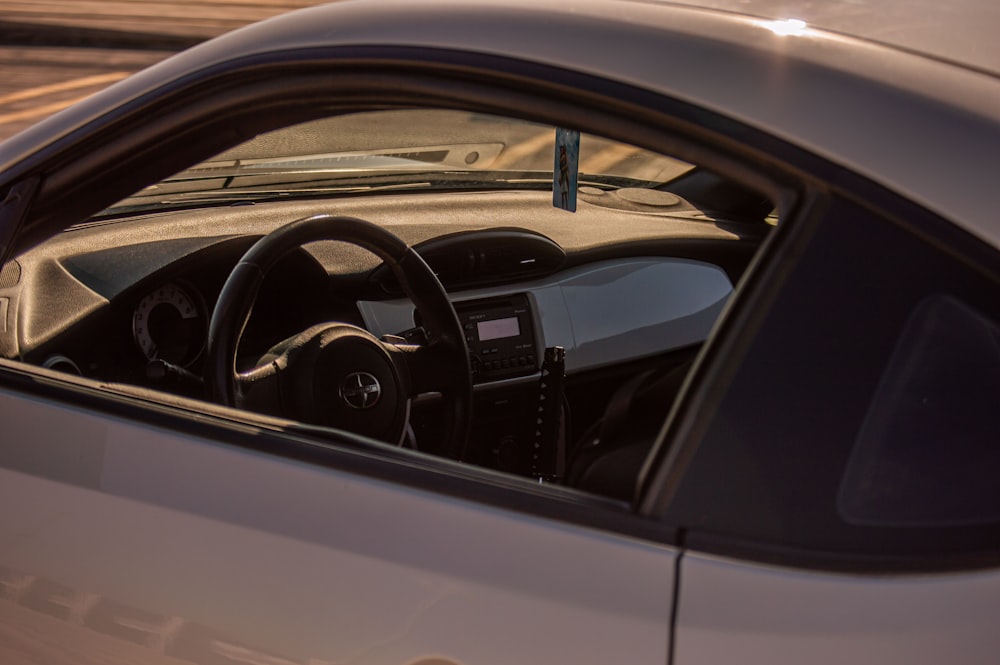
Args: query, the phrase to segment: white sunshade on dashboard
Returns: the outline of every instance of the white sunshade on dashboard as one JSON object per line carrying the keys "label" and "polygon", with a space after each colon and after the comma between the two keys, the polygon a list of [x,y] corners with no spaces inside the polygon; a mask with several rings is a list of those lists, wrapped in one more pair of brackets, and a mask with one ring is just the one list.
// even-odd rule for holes
{"label": "white sunshade on dashboard", "polygon": [[[539,347],[559,345],[566,348],[566,371],[580,371],[644,357],[699,343],[705,340],[732,291],[732,284],[724,271],[715,265],[686,259],[646,257],[604,261],[534,281],[500,287],[464,291],[452,300],[456,302],[525,293],[533,304]],[[358,303],[367,328],[375,335],[394,334],[414,326],[413,306],[407,299],[388,301],[363,301]]]}

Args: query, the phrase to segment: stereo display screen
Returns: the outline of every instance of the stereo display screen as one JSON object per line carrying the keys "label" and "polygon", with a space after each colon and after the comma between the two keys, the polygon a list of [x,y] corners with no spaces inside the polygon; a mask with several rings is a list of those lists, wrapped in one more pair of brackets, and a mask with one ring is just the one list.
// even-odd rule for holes
{"label": "stereo display screen", "polygon": [[520,328],[517,316],[511,317],[477,322],[477,327],[478,337],[480,341],[487,341],[511,337],[514,337],[520,334]]}

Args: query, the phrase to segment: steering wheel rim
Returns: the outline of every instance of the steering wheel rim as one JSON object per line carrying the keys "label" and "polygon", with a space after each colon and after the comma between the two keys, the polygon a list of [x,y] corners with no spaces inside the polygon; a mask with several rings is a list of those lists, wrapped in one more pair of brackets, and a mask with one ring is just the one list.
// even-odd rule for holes
{"label": "steering wheel rim", "polygon": [[[445,423],[442,453],[459,461],[465,458],[467,440],[471,426],[472,396],[471,370],[465,337],[454,309],[438,279],[415,250],[386,229],[359,218],[318,214],[297,220],[276,229],[256,242],[233,268],[223,287],[212,313],[207,340],[206,383],[210,398],[228,406],[241,406],[241,389],[285,370],[279,362],[269,362],[246,372],[238,372],[236,365],[236,352],[261,286],[269,270],[287,254],[307,243],[324,240],[342,241],[359,246],[375,254],[390,267],[404,291],[421,314],[422,324],[428,335],[428,344],[419,348],[381,342],[365,331],[356,328],[354,338],[368,344],[380,345],[390,360],[405,400],[423,392],[441,392],[444,402]],[[285,361],[292,357],[287,352],[311,340],[323,337],[327,329],[355,328],[347,324],[332,323],[308,329],[284,342]],[[427,375],[444,369],[444,374],[432,377]]]}

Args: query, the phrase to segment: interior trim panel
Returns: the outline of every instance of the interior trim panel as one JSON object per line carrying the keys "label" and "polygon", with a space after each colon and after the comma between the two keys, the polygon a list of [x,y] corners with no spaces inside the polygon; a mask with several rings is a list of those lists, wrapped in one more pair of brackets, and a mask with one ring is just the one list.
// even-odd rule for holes
{"label": "interior trim panel", "polygon": [[[566,372],[580,372],[638,359],[704,342],[734,288],[725,272],[715,265],[692,260],[663,257],[642,257],[630,259],[607,260],[570,269],[536,280],[510,285],[471,290],[450,294],[456,307],[464,302],[525,294],[531,306],[538,349],[561,345],[565,350]],[[397,334],[414,326],[414,308],[408,299],[384,301],[359,301],[358,305],[367,329],[377,336]]]}

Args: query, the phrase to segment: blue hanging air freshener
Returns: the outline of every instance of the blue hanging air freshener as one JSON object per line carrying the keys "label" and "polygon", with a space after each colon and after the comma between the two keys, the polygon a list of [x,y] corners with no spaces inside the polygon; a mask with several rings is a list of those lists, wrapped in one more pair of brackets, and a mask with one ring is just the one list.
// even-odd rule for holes
{"label": "blue hanging air freshener", "polygon": [[557,128],[555,138],[555,148],[553,174],[553,206],[572,212],[576,212],[579,159],[580,131]]}

